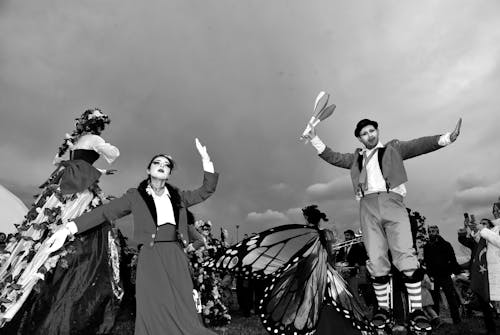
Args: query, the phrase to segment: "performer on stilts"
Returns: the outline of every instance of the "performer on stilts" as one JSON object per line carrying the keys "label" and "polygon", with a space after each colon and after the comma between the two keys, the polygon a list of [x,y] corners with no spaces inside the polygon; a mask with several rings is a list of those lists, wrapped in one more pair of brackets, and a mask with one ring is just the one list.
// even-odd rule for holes
{"label": "performer on stilts", "polygon": [[327,162],[338,167],[349,169],[356,198],[360,204],[360,219],[364,242],[369,257],[367,267],[373,279],[373,283],[379,308],[373,313],[372,324],[379,329],[387,328],[392,322],[390,303],[391,299],[390,278],[391,263],[389,257],[390,250],[393,263],[397,269],[403,273],[408,296],[409,316],[409,324],[412,331],[431,331],[430,323],[422,310],[421,293],[421,282],[423,275],[413,247],[409,218],[403,199],[406,195],[406,187],[407,177],[403,160],[437,150],[455,141],[460,133],[461,118],[453,131],[442,135],[429,136],[407,141],[392,140],[383,145],[379,138],[378,122],[367,119],[363,119],[357,123],[354,134],[365,147],[356,149],[354,153],[339,153],[326,146],[316,134],[314,124],[310,124],[304,133],[303,138],[311,142],[321,158]]}
{"label": "performer on stilts", "polygon": [[98,185],[101,176],[115,174],[115,169],[97,169],[94,164],[101,156],[110,165],[120,154],[118,148],[105,141],[100,135],[110,123],[110,118],[99,109],[87,109],[76,121],[74,130],[66,136],[53,161],[57,168],[40,187],[40,193],[17,229],[16,239],[8,243],[0,268],[0,334],[14,334],[47,335],[93,333],[108,333],[113,326],[123,295],[123,290],[119,270],[119,254],[120,246],[116,238],[116,231],[110,223],[81,235],[58,253],[50,253],[47,241],[65,220],[70,220],[102,204],[106,197]]}

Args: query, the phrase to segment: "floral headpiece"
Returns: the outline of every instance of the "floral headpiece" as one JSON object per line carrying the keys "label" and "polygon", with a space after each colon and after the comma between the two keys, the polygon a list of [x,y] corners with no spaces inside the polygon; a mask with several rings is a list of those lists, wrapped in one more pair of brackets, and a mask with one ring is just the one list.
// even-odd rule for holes
{"label": "floral headpiece", "polygon": [[195,228],[199,230],[202,230],[203,228],[207,228],[211,229],[212,228],[212,224],[211,221],[197,220],[195,223]]}
{"label": "floral headpiece", "polygon": [[66,133],[65,138],[61,146],[59,147],[57,156],[62,157],[67,150],[73,146],[83,133],[93,133],[100,134],[100,131],[104,129],[105,125],[110,123],[110,120],[108,116],[104,114],[101,110],[97,108],[93,108],[85,111],[80,117],[75,119],[76,120],[75,129],[71,134]]}

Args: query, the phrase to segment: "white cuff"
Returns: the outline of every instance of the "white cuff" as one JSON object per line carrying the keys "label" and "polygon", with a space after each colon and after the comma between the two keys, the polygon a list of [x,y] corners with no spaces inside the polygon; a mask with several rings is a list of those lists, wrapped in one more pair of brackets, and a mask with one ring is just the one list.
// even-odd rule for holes
{"label": "white cuff", "polygon": [[71,234],[72,235],[76,234],[78,231],[78,229],[76,225],[73,221],[68,221],[65,226],[69,231]]}
{"label": "white cuff", "polygon": [[213,163],[211,160],[204,160],[206,159],[202,160],[203,167],[204,171],[212,173],[216,172],[215,171]]}
{"label": "white cuff", "polygon": [[326,148],[326,146],[321,140],[318,136],[315,136],[315,137],[310,140],[312,141],[310,141],[313,147],[317,150],[318,154],[321,154]]}
{"label": "white cuff", "polygon": [[440,136],[439,141],[438,139],[438,144],[441,146],[446,146],[452,143],[451,142],[450,136],[452,134],[449,132],[446,133]]}

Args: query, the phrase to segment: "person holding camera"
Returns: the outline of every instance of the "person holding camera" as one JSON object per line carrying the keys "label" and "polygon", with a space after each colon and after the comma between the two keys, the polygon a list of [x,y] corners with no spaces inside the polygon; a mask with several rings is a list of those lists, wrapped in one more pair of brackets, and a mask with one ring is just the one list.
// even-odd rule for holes
{"label": "person holding camera", "polygon": [[[490,252],[490,258],[492,258],[492,252],[493,248],[497,243],[500,248],[500,235],[497,240],[496,235],[498,235],[498,230],[495,235],[493,228],[495,227],[491,220],[484,218],[476,225],[473,216],[465,213],[464,228],[460,229],[458,233],[458,241],[463,245],[471,249],[471,258],[469,266],[471,284],[471,288],[478,300],[478,302],[484,317],[486,330],[485,334],[490,335],[497,334],[496,330],[496,326],[493,319],[494,314],[490,304],[490,291],[494,292],[498,289],[495,285],[495,281],[489,282],[489,271],[495,271],[494,261],[492,261],[492,269],[489,269],[488,258],[488,248]],[[500,203],[497,207],[494,203],[493,212],[495,217],[500,217],[500,214],[495,207],[500,208]],[[498,218],[494,222],[499,223]],[[500,261],[496,260],[497,264]]]}
{"label": "person holding camera", "polygon": [[488,270],[488,278],[490,290],[490,300],[498,306],[500,301],[500,201],[493,204],[492,213],[494,217],[494,220],[490,221],[492,225],[488,228],[484,227],[480,227],[479,233],[481,237],[485,239],[487,243],[487,252],[486,254]]}

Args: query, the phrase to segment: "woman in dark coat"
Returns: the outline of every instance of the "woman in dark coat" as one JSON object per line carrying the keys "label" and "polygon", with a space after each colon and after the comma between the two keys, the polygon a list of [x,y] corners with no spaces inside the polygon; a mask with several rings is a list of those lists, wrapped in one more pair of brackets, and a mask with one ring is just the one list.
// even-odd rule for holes
{"label": "woman in dark coat", "polygon": [[122,196],[68,223],[51,238],[52,245],[51,250],[58,250],[69,235],[81,233],[105,222],[114,220],[130,214],[134,215],[134,238],[141,247],[138,261],[136,283],[136,296],[137,300],[135,330],[135,335],[177,334],[191,335],[212,334],[202,324],[198,318],[193,297],[193,285],[190,275],[185,249],[191,250],[203,245],[203,241],[193,226],[187,224],[187,208],[201,202],[209,197],[215,190],[218,178],[205,147],[196,138],[196,146],[203,160],[204,174],[203,186],[193,191],[182,191],[166,182],[175,164],[170,156],[161,154],[154,156],[147,167],[148,178],[141,182],[137,188],[131,188]]}

